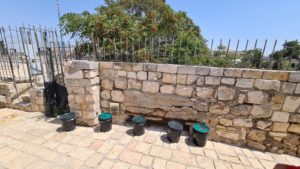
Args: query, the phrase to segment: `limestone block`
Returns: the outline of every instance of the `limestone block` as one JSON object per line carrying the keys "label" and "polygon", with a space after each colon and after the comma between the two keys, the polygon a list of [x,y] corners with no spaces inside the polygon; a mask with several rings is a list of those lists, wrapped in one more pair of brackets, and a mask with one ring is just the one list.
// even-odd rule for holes
{"label": "limestone block", "polygon": [[233,121],[229,119],[221,118],[219,121],[220,124],[224,126],[233,126]]}
{"label": "limestone block", "polygon": [[238,103],[240,104],[244,103],[246,96],[246,95],[242,93],[243,94],[239,94],[238,99]]}
{"label": "limestone block", "polygon": [[164,85],[160,87],[160,92],[164,94],[173,94],[175,91],[175,87],[172,85]]}
{"label": "limestone block", "polygon": [[84,102],[85,97],[84,97],[80,95],[76,95],[75,99],[76,101],[76,103],[80,103]]}
{"label": "limestone block", "polygon": [[110,90],[104,90],[102,91],[101,92],[101,98],[108,100],[112,98],[111,97]]}
{"label": "limestone block", "polygon": [[143,91],[145,92],[154,93],[158,93],[159,91],[159,86],[160,86],[158,82],[152,81],[143,81]]}
{"label": "limestone block", "polygon": [[248,70],[244,70],[243,73],[243,77],[246,78],[252,78],[257,79],[262,78],[263,72],[263,70],[256,69],[258,70],[252,69],[246,69]]}
{"label": "limestone block", "polygon": [[169,111],[167,112],[165,117],[168,118],[174,119],[175,118],[185,120],[198,120],[199,116],[197,112],[193,109],[188,107],[185,107],[181,108],[173,108]]}
{"label": "limestone block", "polygon": [[117,72],[117,76],[126,77],[127,77],[127,72],[122,70],[118,70]]}
{"label": "limestone block", "polygon": [[269,136],[272,137],[276,138],[279,137],[287,137],[287,133],[279,132],[269,132]]}
{"label": "limestone block", "polygon": [[300,83],[298,83],[296,87],[295,92],[296,94],[300,94]]}
{"label": "limestone block", "polygon": [[116,76],[117,75],[117,71],[112,69],[104,69],[100,70],[99,74],[100,72],[100,77],[112,78]]}
{"label": "limestone block", "polygon": [[251,114],[253,118],[266,118],[271,117],[272,113],[272,111],[267,107],[254,105],[254,107],[252,109]]}
{"label": "limestone block", "polygon": [[241,79],[237,79],[236,86],[242,88],[253,88],[254,80],[255,79],[247,79],[239,78]]}
{"label": "limestone block", "polygon": [[162,74],[161,73],[155,72],[148,72],[148,80],[154,80],[155,81],[159,79],[159,78],[158,74]]}
{"label": "limestone block", "polygon": [[176,88],[175,93],[178,95],[182,96],[191,97],[193,92],[193,87],[191,86],[181,85],[177,85]]}
{"label": "limestone block", "polygon": [[289,81],[292,82],[298,82],[299,84],[300,80],[300,72],[291,72],[289,77]]}
{"label": "limestone block", "polygon": [[109,108],[110,106],[109,107],[109,102],[106,100],[101,100],[100,103],[101,107],[105,108]]}
{"label": "limestone block", "polygon": [[100,86],[96,85],[97,86],[87,87],[85,88],[86,94],[98,94],[100,91]]}
{"label": "limestone block", "polygon": [[178,69],[178,74],[186,74],[195,75],[196,73],[196,67],[192,66],[179,66]]}
{"label": "limestone block", "polygon": [[240,135],[239,131],[235,130],[232,130],[219,128],[216,130],[216,134],[221,137],[233,140],[238,140],[240,139]]}
{"label": "limestone block", "polygon": [[288,132],[299,134],[300,134],[300,124],[291,124],[289,128],[288,127]]}
{"label": "limestone block", "polygon": [[260,120],[256,123],[256,127],[259,129],[264,130],[269,130],[269,128],[272,124],[272,122],[270,121],[266,121]]}
{"label": "limestone block", "polygon": [[247,138],[248,138],[254,141],[258,141],[261,142],[266,140],[266,132],[264,131],[254,130],[252,130],[248,133]]}
{"label": "limestone block", "polygon": [[146,63],[148,64],[144,64],[143,70],[149,72],[149,71],[156,72],[157,70],[158,65],[156,64],[150,63]]}
{"label": "limestone block", "polygon": [[112,69],[113,67],[113,62],[106,62],[102,61],[98,63],[100,63],[100,69]]}
{"label": "limestone block", "polygon": [[292,94],[294,91],[296,87],[296,83],[283,82],[282,91],[282,92]]}
{"label": "limestone block", "polygon": [[272,131],[279,132],[287,132],[288,126],[289,128],[289,123],[274,122],[272,127]]}
{"label": "limestone block", "polygon": [[116,77],[115,82],[115,88],[120,89],[126,89],[127,87],[127,81],[126,77]]}
{"label": "limestone block", "polygon": [[64,72],[64,78],[67,79],[83,79],[84,75],[83,77],[83,72],[80,70],[70,73],[66,72]]}
{"label": "limestone block", "polygon": [[97,117],[97,116],[96,112],[82,112],[82,116],[85,118],[89,118],[92,119]]}
{"label": "limestone block", "polygon": [[164,73],[163,76],[162,81],[163,83],[176,84],[176,74],[174,74]]}
{"label": "limestone block", "polygon": [[229,100],[233,100],[235,96],[236,90],[233,88],[226,87],[224,86],[220,86],[219,88],[218,86],[217,92],[217,96],[218,100],[224,100],[222,101]]}
{"label": "limestone block", "polygon": [[34,112],[39,112],[39,105],[35,104],[31,104],[31,111]]}
{"label": "limestone block", "polygon": [[202,66],[203,67],[196,67],[196,73],[199,75],[204,75],[202,76],[208,75],[210,71],[210,67],[206,67]]}
{"label": "limestone block", "polygon": [[178,74],[177,77],[177,84],[181,84],[185,85],[187,81],[187,75]]}
{"label": "limestone block", "polygon": [[97,71],[98,67],[98,62],[89,61],[85,60],[71,60],[73,61],[69,61],[64,64],[64,68],[65,72],[70,73],[74,72],[78,70],[91,70],[96,69]]}
{"label": "limestone block", "polygon": [[223,76],[224,69],[222,68],[221,68],[214,67],[210,68],[210,76]]}
{"label": "limestone block", "polygon": [[223,102],[219,102],[215,103],[211,103],[209,107],[209,112],[215,114],[220,114],[220,115],[229,113],[230,111],[230,106],[227,104]]}
{"label": "limestone block", "polygon": [[111,90],[112,101],[117,102],[124,102],[124,95],[122,91],[118,90],[113,90],[112,92]]}
{"label": "limestone block", "polygon": [[98,70],[84,70],[83,73],[83,78],[88,79],[94,78],[98,76]]}
{"label": "limestone block", "polygon": [[201,86],[204,85],[205,79],[203,76],[199,76],[196,82],[197,86]]}
{"label": "limestone block", "polygon": [[252,107],[251,105],[241,104],[243,105],[239,105],[232,107],[231,112],[232,114],[240,116],[240,115],[244,116],[249,115],[252,108]]}
{"label": "limestone block", "polygon": [[240,127],[248,127],[249,128],[253,126],[252,119],[233,119],[233,126]]}
{"label": "limestone block", "polygon": [[287,72],[278,71],[274,71],[268,70],[269,71],[264,71],[263,78],[263,79],[276,80],[287,81],[289,77],[289,73]]}
{"label": "limestone block", "polygon": [[225,76],[230,77],[241,77],[242,75],[242,71],[243,73],[242,69],[236,68],[227,68],[226,70],[225,68],[224,74]]}
{"label": "limestone block", "polygon": [[206,76],[205,79],[205,84],[208,85],[220,85],[221,77]]}
{"label": "limestone block", "polygon": [[280,89],[280,81],[278,80],[268,80],[260,79],[256,79],[254,83],[254,86],[259,89],[262,90],[272,90],[279,91]]}
{"label": "limestone block", "polygon": [[266,145],[265,147],[262,143],[249,140],[248,139],[247,144],[248,146],[259,150],[261,151],[265,151],[266,147]]}
{"label": "limestone block", "polygon": [[236,80],[234,79],[236,78],[222,78],[221,81],[222,84],[234,85]]}
{"label": "limestone block", "polygon": [[136,79],[136,72],[127,72],[127,78]]}
{"label": "limestone block", "polygon": [[68,87],[82,86],[83,87],[90,86],[94,85],[99,84],[99,77],[95,77],[97,78],[89,79],[66,79],[65,81],[65,85]]}
{"label": "limestone block", "polygon": [[213,92],[214,94],[214,89],[210,87],[197,87],[196,90],[196,94],[198,98],[207,99],[213,98],[214,97]]}
{"label": "limestone block", "polygon": [[195,109],[201,112],[207,112],[209,108],[208,106],[208,102],[206,102],[202,100],[197,100],[194,102],[193,109]]}
{"label": "limestone block", "polygon": [[128,79],[128,89],[141,89],[142,85],[142,84],[139,80],[133,79]]}
{"label": "limestone block", "polygon": [[270,104],[270,108],[274,110],[281,110],[283,104],[285,100],[285,96],[284,95],[276,94],[275,95],[271,97]]}
{"label": "limestone block", "polygon": [[137,71],[137,79],[140,80],[147,80],[147,72],[143,71],[139,71],[138,73]]}
{"label": "limestone block", "polygon": [[298,115],[291,115],[289,121],[290,122],[296,123],[300,123],[300,114],[296,114]]}
{"label": "limestone block", "polygon": [[142,71],[143,69],[144,64],[142,63],[135,63],[137,64],[133,64],[133,71]]}
{"label": "limestone block", "polygon": [[250,91],[247,93],[247,97],[246,102],[248,103],[257,104],[261,104],[265,102],[268,98],[268,95],[265,93],[261,91]]}
{"label": "limestone block", "polygon": [[292,96],[287,96],[284,102],[282,109],[282,111],[291,112],[295,112],[300,105],[300,97]]}
{"label": "limestone block", "polygon": [[288,122],[289,120],[290,113],[287,112],[275,111],[272,116],[271,119],[272,121],[279,122]]}
{"label": "limestone block", "polygon": [[[198,78],[198,76],[195,75],[189,75],[187,76],[187,85],[190,85],[196,82]],[[300,87],[299,87],[299,93],[300,93]],[[205,81],[203,80],[203,81]],[[300,86],[300,85],[299,86]]]}
{"label": "limestone block", "polygon": [[114,86],[114,81],[109,79],[103,79],[101,82],[101,86],[103,89],[112,90]]}
{"label": "limestone block", "polygon": [[157,70],[158,72],[167,73],[177,73],[178,65],[164,64],[158,64]]}

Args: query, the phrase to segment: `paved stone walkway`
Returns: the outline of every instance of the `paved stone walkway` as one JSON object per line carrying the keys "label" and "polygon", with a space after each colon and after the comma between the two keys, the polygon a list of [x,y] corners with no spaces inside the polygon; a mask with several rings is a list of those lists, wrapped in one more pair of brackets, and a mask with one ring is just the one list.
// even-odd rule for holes
{"label": "paved stone walkway", "polygon": [[31,113],[8,109],[0,109],[0,169],[5,168],[13,169],[17,168],[40,169],[76,169],[74,168],[85,169],[91,168],[106,169],[112,168],[117,169],[124,169],[128,168],[133,169],[143,168],[194,169],[223,169],[264,168],[271,169],[277,163],[284,163],[294,165],[300,165],[300,159],[292,156],[260,152],[209,141],[204,148],[195,147],[187,137],[183,136],[178,144],[169,144],[166,139],[165,131],[156,127],[148,127],[145,135],[138,137],[131,136],[131,127],[113,125],[113,130],[107,133],[100,133],[94,132],[93,128],[77,127],[74,131],[66,133],[60,131],[60,125],[58,121],[52,118],[45,119],[41,113]]}

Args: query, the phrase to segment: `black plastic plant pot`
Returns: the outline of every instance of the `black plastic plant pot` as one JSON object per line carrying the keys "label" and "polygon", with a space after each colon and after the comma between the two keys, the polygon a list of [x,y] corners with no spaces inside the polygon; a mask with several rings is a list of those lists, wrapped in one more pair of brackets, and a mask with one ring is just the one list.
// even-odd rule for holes
{"label": "black plastic plant pot", "polygon": [[181,122],[174,120],[168,122],[167,138],[168,138],[170,142],[174,143],[178,143],[180,138],[180,136],[183,130],[183,124]]}
{"label": "black plastic plant pot", "polygon": [[145,117],[140,115],[137,115],[132,118],[133,126],[133,135],[138,136],[140,136],[144,134],[145,132],[145,127],[146,121]]}
{"label": "black plastic plant pot", "polygon": [[76,127],[75,122],[76,124],[76,117],[74,113],[65,113],[65,114],[58,116],[58,120],[59,118],[62,122],[62,127],[63,131],[71,131],[75,129]]}
{"label": "black plastic plant pot", "polygon": [[105,113],[100,113],[102,114],[98,115],[98,119],[100,124],[100,131],[103,132],[107,132],[111,130],[112,128],[112,114],[108,112],[103,112]]}
{"label": "black plastic plant pot", "polygon": [[208,136],[209,130],[209,129],[207,125],[203,123],[195,123],[193,126],[193,139],[195,144],[201,147],[204,147],[206,144]]}

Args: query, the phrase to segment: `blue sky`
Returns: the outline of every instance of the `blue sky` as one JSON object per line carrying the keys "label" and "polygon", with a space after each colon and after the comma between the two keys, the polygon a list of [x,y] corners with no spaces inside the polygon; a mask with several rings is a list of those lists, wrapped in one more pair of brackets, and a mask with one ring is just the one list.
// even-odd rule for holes
{"label": "blue sky", "polygon": [[[277,38],[279,41],[300,39],[300,0],[184,0],[167,0],[173,9],[186,11],[198,26],[199,25],[205,38],[209,40],[213,38],[217,40],[223,37],[223,41],[227,43],[228,39],[232,38],[232,44],[236,43],[237,39],[241,39],[241,43],[245,42],[248,37],[253,44],[255,39],[259,39],[258,43],[261,47],[266,37],[270,42]],[[9,25],[18,26],[23,23],[27,24],[36,25],[40,24],[53,27],[57,26],[58,18],[57,20],[56,1],[54,0],[2,0],[0,8],[0,25],[5,26]],[[85,10],[93,12],[95,7],[103,4],[103,0],[61,0],[61,13],[72,12],[81,12]]]}

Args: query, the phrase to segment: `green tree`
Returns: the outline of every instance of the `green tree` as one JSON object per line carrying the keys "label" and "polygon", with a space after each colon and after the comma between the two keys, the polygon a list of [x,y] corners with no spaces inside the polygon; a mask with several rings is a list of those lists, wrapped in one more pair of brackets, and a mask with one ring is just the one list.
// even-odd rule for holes
{"label": "green tree", "polygon": [[[142,61],[151,61],[151,54],[147,49],[158,46],[159,42],[155,41],[155,45],[148,41],[150,37],[156,39],[160,37],[174,39],[175,46],[181,48],[174,48],[169,45],[166,50],[174,55],[173,61],[180,63],[183,57],[191,57],[195,51],[191,44],[197,44],[197,48],[196,51],[198,55],[205,55],[209,52],[201,33],[200,28],[188,17],[186,13],[181,11],[175,12],[170,6],[166,4],[164,0],[105,0],[105,5],[96,8],[96,13],[92,14],[86,11],[80,14],[72,13],[67,13],[61,17],[61,22],[65,33],[70,34],[74,37],[78,37],[84,41],[93,43],[97,42],[99,47],[97,50],[103,50],[100,46],[105,46],[105,49],[110,51],[110,53],[114,53],[116,49],[124,49],[123,53],[129,52],[128,48],[133,47],[142,46],[138,52],[138,59]],[[168,62],[171,59],[162,60],[162,58],[152,58],[160,62],[164,61]],[[146,40],[147,45],[145,50],[143,45]]]}
{"label": "green tree", "polygon": [[246,51],[243,55],[242,53],[242,59],[240,65],[242,67],[259,68],[260,68],[260,66],[262,62],[261,55],[262,57],[262,50],[258,48],[256,49],[254,49]]}

